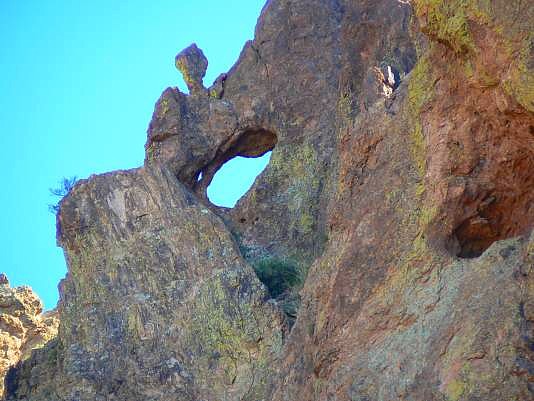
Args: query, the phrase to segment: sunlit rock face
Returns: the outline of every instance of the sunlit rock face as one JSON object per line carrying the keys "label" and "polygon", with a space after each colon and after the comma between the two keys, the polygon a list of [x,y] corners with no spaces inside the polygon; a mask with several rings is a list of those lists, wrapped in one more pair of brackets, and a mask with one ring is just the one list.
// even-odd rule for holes
{"label": "sunlit rock face", "polygon": [[51,399],[86,400],[102,399],[139,400],[169,400],[169,393],[179,400],[259,398],[264,393],[275,358],[282,345],[282,317],[253,272],[239,253],[237,246],[221,219],[208,209],[165,168],[156,164],[138,169],[103,175],[79,182],[62,204],[58,222],[58,240],[67,253],[69,272],[61,286],[59,343],[53,349],[56,372],[42,386],[20,383],[20,377],[29,374],[31,383],[39,382],[34,370],[21,366],[19,375],[9,383],[18,398],[43,399],[45,393]]}
{"label": "sunlit rock face", "polygon": [[[82,180],[62,202],[58,220],[58,241],[66,252],[69,272],[61,287],[59,338],[8,373],[7,400],[305,400],[522,401],[534,398],[534,235],[534,69],[533,48],[534,4],[519,1],[275,0],[267,2],[259,20],[254,41],[248,42],[235,66],[207,89],[202,82],[208,61],[196,45],[183,50],[175,60],[190,90],[188,95],[169,87],[158,100],[148,132],[145,166],[135,170],[115,172]],[[271,163],[232,210],[210,204],[205,191],[219,167],[235,156],[256,157],[272,150]],[[270,299],[251,266],[268,259],[290,261],[307,273],[294,326],[289,325],[280,304]]]}
{"label": "sunlit rock face", "polygon": [[[33,349],[39,349],[56,337],[58,328],[57,312],[53,311],[43,314],[43,303],[29,287],[11,287],[7,278],[4,274],[0,274],[0,374],[2,379],[11,367],[29,358]],[[4,382],[2,381],[0,388],[0,394],[4,393]]]}

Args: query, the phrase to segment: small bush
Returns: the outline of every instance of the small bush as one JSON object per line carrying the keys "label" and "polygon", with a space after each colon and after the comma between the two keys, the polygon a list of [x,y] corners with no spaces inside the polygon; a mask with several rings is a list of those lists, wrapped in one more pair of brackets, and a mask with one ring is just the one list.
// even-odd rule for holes
{"label": "small bush", "polygon": [[302,285],[303,281],[303,276],[301,270],[296,264],[284,259],[270,258],[265,258],[255,263],[253,266],[259,279],[269,290],[271,297],[277,298],[293,289]]}
{"label": "small bush", "polygon": [[64,177],[58,184],[57,188],[49,188],[49,191],[52,196],[59,198],[59,200],[54,204],[48,204],[49,211],[56,215],[59,211],[59,204],[62,198],[66,196],[78,181],[77,177],[74,176],[69,178]]}
{"label": "small bush", "polygon": [[297,264],[287,259],[269,258],[263,258],[252,265],[260,281],[267,287],[272,298],[276,299],[286,316],[289,327],[292,327],[296,319],[301,301],[299,292],[303,285],[306,275],[306,270],[302,268]]}

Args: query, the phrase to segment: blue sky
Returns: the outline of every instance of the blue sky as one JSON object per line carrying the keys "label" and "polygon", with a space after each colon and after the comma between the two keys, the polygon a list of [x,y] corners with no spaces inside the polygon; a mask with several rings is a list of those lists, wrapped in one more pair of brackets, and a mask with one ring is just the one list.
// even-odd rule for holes
{"label": "blue sky", "polygon": [[[174,66],[174,55],[194,41],[203,49],[210,62],[205,84],[210,84],[220,73],[228,70],[237,59],[245,41],[252,38],[256,21],[265,0],[203,1],[159,0],[151,2],[144,0],[115,1],[103,0],[80,1],[58,0],[0,0],[0,142],[3,153],[0,166],[3,178],[3,188],[0,192],[2,265],[0,270],[6,272],[12,285],[30,285],[44,301],[47,308],[53,308],[58,300],[57,284],[66,271],[62,250],[55,244],[55,218],[46,205],[55,202],[47,190],[64,177],[76,176],[84,178],[92,174],[140,166],[143,162],[146,131],[156,100],[167,86],[178,86],[185,91],[185,86]],[[244,169],[238,160],[223,166],[208,194],[214,203],[231,206],[244,185],[249,185],[269,160],[267,156],[261,159],[253,159],[254,166]],[[250,171],[249,178],[236,175],[241,171]]]}

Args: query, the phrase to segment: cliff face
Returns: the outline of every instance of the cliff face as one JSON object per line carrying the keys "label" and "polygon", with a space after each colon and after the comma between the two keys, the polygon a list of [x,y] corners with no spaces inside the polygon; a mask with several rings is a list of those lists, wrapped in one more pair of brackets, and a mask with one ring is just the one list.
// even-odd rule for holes
{"label": "cliff face", "polygon": [[[32,350],[41,348],[56,336],[59,323],[56,312],[49,312],[42,315],[43,307],[42,303],[33,291],[28,287],[21,287],[11,288],[8,279],[4,274],[0,274],[0,342],[1,346],[0,361],[0,377],[4,377],[10,367],[30,357]],[[0,388],[0,392],[4,392],[4,382],[2,381]]]}
{"label": "cliff face", "polygon": [[[202,81],[208,61],[195,45],[175,57],[191,93],[187,95],[169,87],[158,100],[148,133],[145,165],[139,169],[111,173],[81,181],[61,203],[57,238],[67,254],[69,272],[61,288],[59,338],[8,374],[7,400],[528,400],[534,397],[534,96],[534,7],[530,2],[466,0],[363,1],[272,0],[264,7],[253,41],[246,44],[236,65],[207,89]],[[205,191],[217,170],[233,156],[258,156],[273,149],[270,165],[233,210],[211,206]],[[290,330],[284,316],[255,275],[251,265],[269,258],[286,258],[308,272],[295,325]]]}
{"label": "cliff face", "polygon": [[315,262],[306,282],[303,305],[288,343],[279,384],[273,388],[272,400],[289,400],[302,393],[302,399],[397,400],[526,400],[534,398],[533,314],[532,309],[533,292],[534,154],[532,34],[534,6],[507,3],[445,2],[413,1],[420,28],[429,40],[420,42],[420,58],[407,80],[396,90],[390,103],[381,102],[358,116],[342,134],[338,147],[340,158],[337,191],[331,203],[329,243],[322,257]]}

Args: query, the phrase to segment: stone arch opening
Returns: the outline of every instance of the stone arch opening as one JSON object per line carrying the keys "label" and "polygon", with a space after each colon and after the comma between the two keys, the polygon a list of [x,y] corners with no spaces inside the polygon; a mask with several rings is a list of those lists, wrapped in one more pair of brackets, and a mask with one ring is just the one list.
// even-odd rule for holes
{"label": "stone arch opening", "polygon": [[[237,202],[252,186],[257,178],[265,169],[270,161],[271,151],[270,151],[259,157],[245,157],[237,156],[225,162],[216,173],[207,189],[207,196],[210,202],[219,207],[233,208]],[[242,219],[242,223],[246,220]]]}
{"label": "stone arch opening", "polygon": [[196,177],[196,182],[194,186],[194,190],[200,197],[209,202],[207,190],[216,174],[226,163],[235,158],[258,158],[263,156],[272,151],[276,145],[278,141],[277,135],[272,131],[264,128],[248,128],[235,135],[218,149],[215,156],[212,161],[197,172]]}

